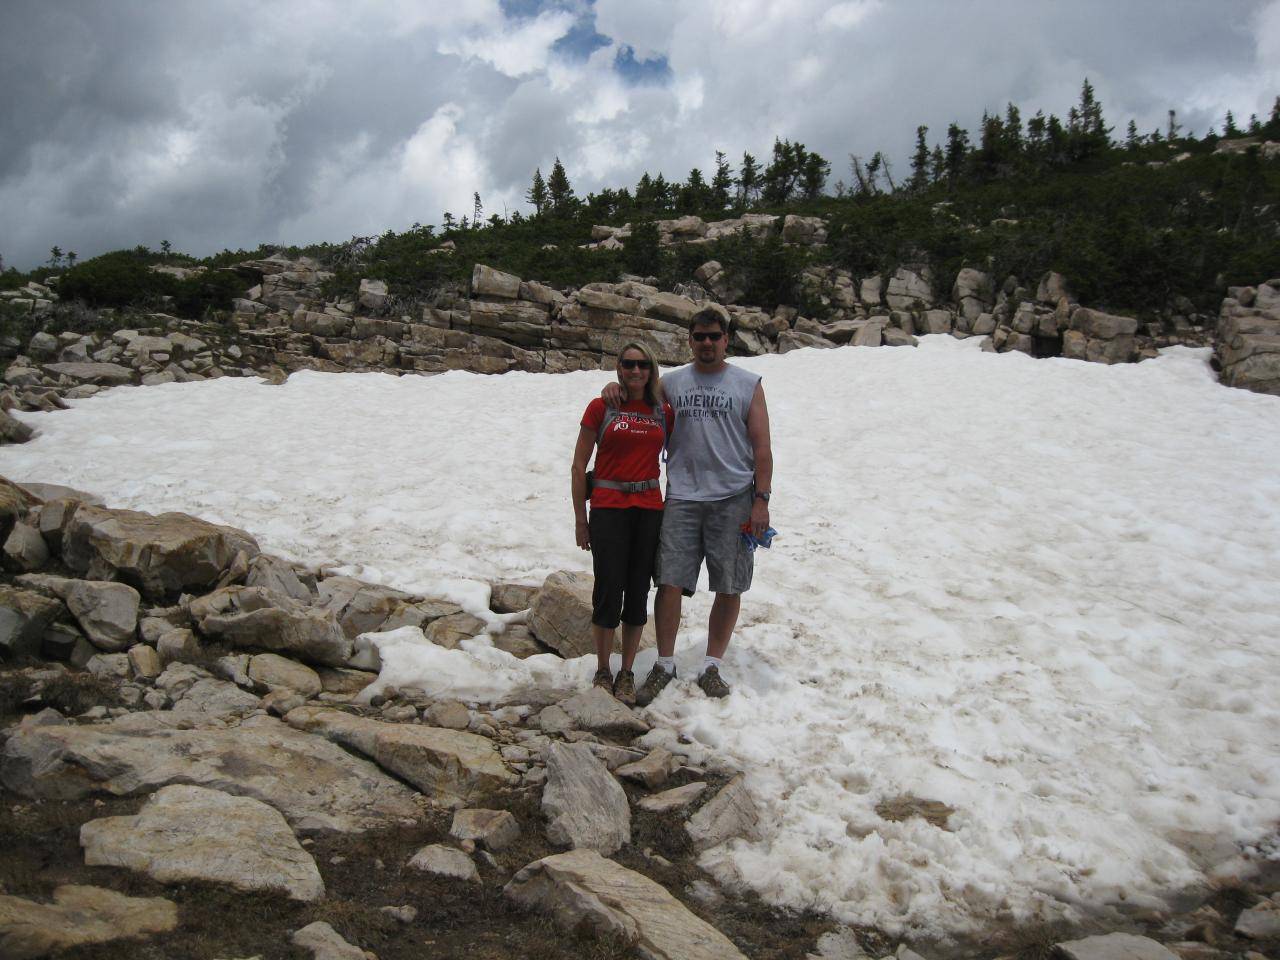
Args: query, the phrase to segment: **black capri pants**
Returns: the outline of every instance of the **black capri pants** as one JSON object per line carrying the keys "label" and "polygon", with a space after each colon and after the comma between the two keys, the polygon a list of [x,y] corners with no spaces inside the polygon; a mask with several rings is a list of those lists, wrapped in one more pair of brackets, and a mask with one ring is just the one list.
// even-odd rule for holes
{"label": "black capri pants", "polygon": [[592,624],[613,630],[622,622],[637,627],[647,623],[647,600],[653,574],[663,512],[659,510],[630,507],[626,508],[592,508],[589,519],[589,530],[595,579]]}

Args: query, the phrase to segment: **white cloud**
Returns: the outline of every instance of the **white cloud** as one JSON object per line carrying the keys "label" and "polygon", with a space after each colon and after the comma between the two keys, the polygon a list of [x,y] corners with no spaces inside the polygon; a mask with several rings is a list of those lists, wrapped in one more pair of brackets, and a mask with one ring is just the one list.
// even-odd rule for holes
{"label": "white cloud", "polygon": [[504,24],[496,25],[486,33],[442,42],[439,48],[442,53],[457,54],[486,62],[508,77],[519,77],[546,69],[551,56],[551,47],[573,27],[574,15],[564,12],[546,12],[534,19],[514,27]]}
{"label": "white cloud", "polygon": [[820,21],[823,26],[844,30],[850,29],[860,24],[879,8],[882,4],[877,0],[849,0],[849,2],[838,3],[826,10]]}

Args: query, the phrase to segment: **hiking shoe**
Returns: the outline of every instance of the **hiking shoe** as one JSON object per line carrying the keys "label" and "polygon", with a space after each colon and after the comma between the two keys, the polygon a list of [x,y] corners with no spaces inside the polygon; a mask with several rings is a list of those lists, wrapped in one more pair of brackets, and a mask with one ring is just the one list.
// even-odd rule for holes
{"label": "hiking shoe", "polygon": [[592,683],[592,687],[599,687],[604,689],[612,694],[613,690],[613,677],[610,671],[606,668],[596,670]]}
{"label": "hiking shoe", "polygon": [[730,694],[730,687],[721,677],[717,667],[713,665],[707,668],[697,680],[697,684],[709,698],[723,698]]}
{"label": "hiking shoe", "polygon": [[675,678],[675,672],[668,673],[655,663],[635,697],[635,704],[642,707],[650,704],[661,692],[670,681]]}
{"label": "hiking shoe", "polygon": [[621,703],[628,706],[633,706],[636,702],[636,692],[633,672],[629,670],[620,670],[613,682],[613,696]]}

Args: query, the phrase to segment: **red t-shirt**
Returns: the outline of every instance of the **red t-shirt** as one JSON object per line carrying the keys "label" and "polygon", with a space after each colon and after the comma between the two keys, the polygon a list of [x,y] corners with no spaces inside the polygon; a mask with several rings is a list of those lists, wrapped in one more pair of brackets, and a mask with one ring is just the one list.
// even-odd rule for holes
{"label": "red t-shirt", "polygon": [[[659,456],[663,447],[662,433],[652,418],[653,407],[641,400],[624,403],[596,448],[594,472],[596,478],[630,482],[660,477]],[[593,508],[618,508],[637,507],[660,510],[663,506],[661,491],[656,487],[636,494],[595,486],[590,501]],[[602,398],[596,398],[588,405],[580,424],[597,434],[605,418],[606,406]],[[663,403],[663,412],[666,418],[668,437],[676,420],[671,405]],[[648,415],[642,419],[630,414]]]}

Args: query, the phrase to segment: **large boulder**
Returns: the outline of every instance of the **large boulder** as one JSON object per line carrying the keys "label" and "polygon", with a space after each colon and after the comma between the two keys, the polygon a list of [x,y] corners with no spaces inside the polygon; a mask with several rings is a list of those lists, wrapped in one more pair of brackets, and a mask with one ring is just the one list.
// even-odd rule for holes
{"label": "large boulder", "polygon": [[[591,632],[592,598],[594,578],[591,574],[560,571],[547,576],[529,614],[529,627],[537,639],[566,658],[584,656],[595,652]],[[656,634],[651,620],[642,633],[640,648],[645,649],[656,646]]]}
{"label": "large boulder", "polygon": [[602,934],[617,936],[633,944],[637,954],[650,960],[746,960],[743,954],[725,936],[690,911],[659,884],[600,855],[595,850],[576,850],[540,859],[523,867],[504,888],[505,895],[520,905],[552,914],[565,929],[574,929],[584,922]]}
{"label": "large boulder", "polygon": [[547,752],[547,778],[542,800],[543,810],[549,821],[547,835],[552,843],[595,850],[608,856],[630,842],[630,808],[624,791],[602,761],[596,757],[588,744],[552,742]]}
{"label": "large boulder", "polygon": [[133,383],[136,375],[134,369],[111,362],[73,362],[46,363],[42,368],[44,372],[56,378],[62,378],[77,384],[89,384],[97,386],[108,387]]}
{"label": "large boulder", "polygon": [[471,291],[473,296],[482,296],[513,300],[520,297],[521,278],[497,270],[491,267],[478,263],[474,266],[471,282]]}
{"label": "large boulder", "polygon": [[686,831],[697,849],[703,850],[734,838],[761,840],[760,813],[746,788],[743,776],[739,773],[687,822]]}
{"label": "large boulder", "polygon": [[0,410],[0,444],[15,444],[28,442],[34,434],[33,428],[11,416],[7,411]]}
{"label": "large boulder", "polygon": [[1280,395],[1280,278],[1258,286],[1255,290],[1246,287],[1248,306],[1237,298],[1229,297],[1223,300],[1217,330],[1216,357],[1221,368],[1220,380],[1224,384],[1267,394]]}
{"label": "large boulder", "polygon": [[355,833],[404,821],[417,821],[420,812],[409,789],[371,762],[351,755],[339,746],[294,729],[272,717],[252,717],[231,728],[218,718],[150,711],[130,714],[105,724],[20,728],[7,739],[0,754],[0,784],[25,797],[47,799],[76,799],[99,791],[119,796],[145,794],[170,784],[187,783],[261,800],[282,813],[296,831]]}
{"label": "large boulder", "polygon": [[64,597],[67,607],[85,635],[96,647],[111,652],[125,650],[135,642],[140,600],[139,593],[127,584],[79,580],[74,580],[68,585]]}
{"label": "large boulder", "polygon": [[33,960],[76,947],[125,939],[137,939],[174,930],[178,923],[177,904],[161,898],[134,898],[103,888],[78,885],[64,885],[54,889],[52,903],[41,903],[14,896],[0,896],[0,955],[8,960]]}
{"label": "large boulder", "polygon": [[358,302],[361,307],[376,312],[384,308],[388,299],[388,288],[386,282],[381,280],[363,278],[360,282],[358,293]]}
{"label": "large boulder", "polygon": [[378,632],[397,607],[413,599],[409,594],[387,587],[368,584],[355,578],[336,576],[322,580],[318,585],[318,593],[321,607],[333,613],[346,636],[353,639],[361,633]]}
{"label": "large boulder", "polygon": [[900,266],[889,280],[885,300],[892,310],[908,310],[918,307],[931,307],[934,302],[931,271],[926,267],[915,270]]}
{"label": "large boulder", "polygon": [[259,800],[192,785],[171,785],[156,792],[137,815],[110,817],[91,821],[81,826],[80,839],[87,866],[118,866],[143,873],[164,884],[194,880],[225,883],[242,890],[280,891],[295,900],[312,901],[324,896],[324,883],[312,857],[302,848],[281,813]]}
{"label": "large boulder", "polygon": [[[248,534],[232,527],[218,525],[181,513],[149,514],[126,510],[114,510],[72,501],[61,501],[58,535],[64,561],[73,570],[89,579],[108,580],[117,579],[136,587],[147,599],[158,600],[181,592],[207,589],[215,585],[241,552],[249,559],[259,553],[258,543]],[[40,532],[45,533],[43,511]]]}
{"label": "large boulder", "polygon": [[303,706],[289,712],[285,719],[291,727],[313,733],[362,754],[430,796],[451,800],[468,801],[482,797],[497,789],[513,785],[519,780],[505,765],[494,743],[487,738],[462,731],[416,725],[391,723],[351,715],[335,709]]}
{"label": "large boulder", "polygon": [[192,601],[189,606],[190,615],[204,636],[228,642],[234,646],[284,652],[322,665],[345,666],[353,651],[352,641],[347,637],[332,611],[308,606],[258,587],[229,586]]}

